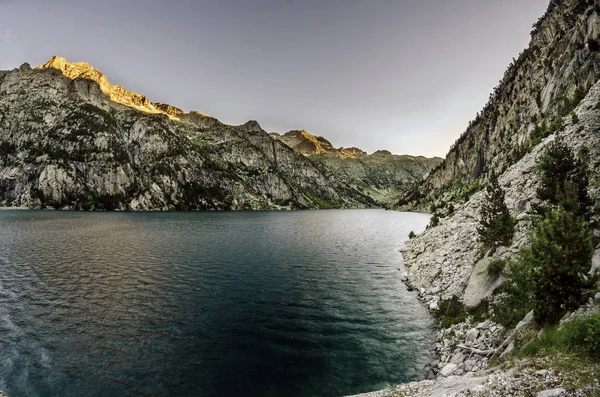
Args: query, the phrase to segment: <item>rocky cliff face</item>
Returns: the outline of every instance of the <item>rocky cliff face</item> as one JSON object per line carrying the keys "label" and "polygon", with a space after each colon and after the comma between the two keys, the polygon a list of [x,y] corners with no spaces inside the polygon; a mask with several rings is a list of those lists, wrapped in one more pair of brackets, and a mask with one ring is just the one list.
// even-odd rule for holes
{"label": "rocky cliff face", "polygon": [[555,117],[567,115],[600,76],[600,2],[596,0],[564,0],[551,2],[547,12],[534,26],[530,45],[509,67],[499,85],[490,96],[489,102],[471,123],[465,132],[452,147],[443,163],[432,172],[424,183],[403,200],[400,204],[414,204],[418,200],[430,200],[457,181],[466,184],[475,180],[490,170],[503,171],[513,164],[534,146],[544,136],[556,128]]}
{"label": "rocky cliff face", "polygon": [[[537,181],[534,171],[536,162],[545,146],[559,133],[575,152],[584,145],[589,149],[590,195],[597,203],[600,199],[600,91],[600,56],[596,44],[598,40],[600,1],[567,0],[562,2],[551,2],[546,14],[535,24],[530,48],[509,68],[501,84],[482,113],[452,149],[444,161],[425,181],[425,188],[418,190],[440,217],[439,225],[427,229],[421,236],[406,243],[403,254],[409,269],[407,280],[431,307],[435,307],[439,298],[447,298],[454,295],[463,297],[479,256],[480,245],[476,228],[479,222],[481,205],[485,195],[484,191],[470,191],[468,195],[457,198],[454,186],[478,177],[486,169],[495,172],[506,195],[506,203],[518,222],[512,246],[496,253],[503,258],[510,258],[526,243],[531,226],[532,205],[539,203],[536,194]],[[547,128],[533,141],[530,135],[536,131],[530,119],[552,116],[555,129]],[[511,125],[513,134],[497,135]],[[516,151],[521,151],[517,157],[507,158]],[[504,153],[506,160],[498,154],[490,157],[490,153]],[[482,158],[485,166],[475,166]],[[441,189],[450,184],[453,189]],[[426,188],[432,189],[432,193],[426,193]],[[491,114],[494,122],[488,123]]]}
{"label": "rocky cliff face", "polygon": [[370,198],[358,192],[322,166],[271,137],[254,120],[240,126],[230,126],[197,112],[186,113],[170,105],[151,102],[143,96],[111,84],[103,74],[85,63],[70,63],[61,58],[55,57],[39,68],[33,70],[26,63],[19,69],[0,72],[0,205],[25,206],[35,208],[52,207],[59,208],[157,210],[172,209],[245,209],[362,207],[375,205]]}
{"label": "rocky cliff face", "polygon": [[[431,308],[435,308],[440,298],[448,298],[454,295],[470,300],[472,296],[464,297],[479,259],[478,251],[481,246],[476,228],[479,223],[481,207],[486,193],[481,191],[476,193],[466,202],[462,204],[454,203],[454,212],[440,219],[439,225],[429,228],[415,239],[408,241],[403,249],[403,257],[408,268],[407,281],[411,286],[419,291],[419,295]],[[534,171],[536,162],[546,145],[555,139],[555,133],[545,139],[499,176],[499,182],[506,195],[505,202],[518,223],[512,245],[497,249],[496,256],[505,259],[510,259],[527,243],[533,214],[532,205],[541,203],[536,197],[537,180]],[[590,195],[596,202],[600,201],[600,117],[600,81],[590,89],[588,94],[575,110],[576,117],[566,120],[566,127],[560,134],[564,141],[576,152],[584,145],[589,149],[590,165]],[[440,197],[442,201],[449,197],[447,195]]]}
{"label": "rocky cliff face", "polygon": [[291,131],[282,135],[271,133],[273,137],[283,142],[295,150],[321,164],[354,188],[382,205],[391,206],[403,195],[434,168],[441,163],[442,158],[427,158],[420,156],[394,155],[386,150],[380,150],[370,155],[358,148],[336,148],[325,138],[312,135],[305,131]]}

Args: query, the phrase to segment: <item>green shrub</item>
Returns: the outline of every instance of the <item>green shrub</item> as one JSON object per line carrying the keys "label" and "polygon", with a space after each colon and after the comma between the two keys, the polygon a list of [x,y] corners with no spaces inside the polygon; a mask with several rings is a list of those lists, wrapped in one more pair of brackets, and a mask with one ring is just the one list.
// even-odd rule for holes
{"label": "green shrub", "polygon": [[597,313],[583,323],[587,326],[587,331],[584,340],[584,345],[588,353],[590,353],[593,357],[600,358],[600,313]]}
{"label": "green shrub", "polygon": [[572,98],[565,98],[563,101],[563,105],[559,113],[561,116],[565,116],[572,112],[579,104],[585,97],[586,91],[581,87],[577,87]]}
{"label": "green shrub", "polygon": [[477,306],[471,307],[467,307],[465,308],[467,315],[472,317],[472,321],[477,322],[481,322],[489,319],[489,315],[490,303],[488,299],[483,299]]}
{"label": "green shrub", "polygon": [[455,324],[465,321],[467,317],[467,313],[465,309],[464,305],[457,296],[453,296],[448,299],[442,299],[438,304],[438,309],[433,311],[434,316],[440,323],[443,328],[447,328]]}
{"label": "green shrub", "polygon": [[410,240],[411,239],[415,238],[418,236],[413,232],[415,231],[411,231],[408,236]]}
{"label": "green shrub", "polygon": [[597,361],[600,360],[600,313],[596,313],[591,316],[574,319],[565,323],[562,327],[553,326],[545,330],[541,337],[533,341],[522,349],[520,353],[521,356],[531,356],[536,355],[542,352],[549,353],[554,353],[558,352],[589,356]]}
{"label": "green shrub", "polygon": [[547,135],[548,136],[551,134],[564,130],[564,123],[563,118],[559,115],[555,115],[548,126]]}
{"label": "green shrub", "polygon": [[436,213],[434,213],[430,220],[430,222],[427,228],[430,228],[438,226],[439,224],[440,219],[438,214]]}
{"label": "green shrub", "polygon": [[453,204],[454,203],[449,203],[448,208],[447,206],[448,210],[448,214],[450,215],[454,214],[455,208]]}
{"label": "green shrub", "polygon": [[506,266],[506,260],[498,258],[491,261],[488,266],[488,274],[493,281],[497,280],[503,273]]}
{"label": "green shrub", "polygon": [[510,245],[514,233],[515,221],[509,212],[505,202],[505,194],[500,186],[496,177],[492,174],[490,182],[486,189],[486,198],[482,206],[480,223],[477,228],[479,239],[483,244],[483,250]]}
{"label": "green shrub", "polygon": [[571,120],[573,124],[577,124],[579,121],[577,114],[573,111],[571,111],[570,116],[571,116]]}
{"label": "green shrub", "polygon": [[586,164],[576,157],[572,150],[565,144],[560,136],[557,136],[554,142],[550,143],[540,157],[536,165],[536,172],[539,183],[537,190],[537,197],[553,205],[560,205],[564,208],[577,214],[586,215],[591,203],[587,192],[588,180]]}
{"label": "green shrub", "polygon": [[531,249],[520,261],[521,265],[529,268],[527,273],[531,278],[535,320],[542,325],[557,323],[566,312],[576,308],[587,300],[586,291],[595,285],[597,278],[588,276],[594,249],[591,239],[592,234],[587,221],[559,207],[550,211],[547,218],[537,224],[531,240]]}
{"label": "green shrub", "polygon": [[519,253],[517,260],[508,264],[507,279],[497,289],[498,297],[492,306],[493,312],[492,317],[494,321],[503,325],[508,328],[513,328],[518,322],[522,320],[527,313],[533,309],[533,301],[531,268],[524,262],[524,258],[529,255],[529,248],[523,248]]}

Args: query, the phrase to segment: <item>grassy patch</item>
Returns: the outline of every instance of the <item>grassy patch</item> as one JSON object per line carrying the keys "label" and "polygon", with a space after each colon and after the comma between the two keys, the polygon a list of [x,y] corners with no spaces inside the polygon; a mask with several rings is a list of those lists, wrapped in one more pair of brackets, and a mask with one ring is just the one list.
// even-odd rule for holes
{"label": "grassy patch", "polygon": [[581,358],[586,357],[600,364],[600,312],[588,317],[580,318],[569,321],[561,327],[554,326],[545,329],[541,337],[531,342],[522,349],[519,354],[522,356],[534,356],[542,353],[552,355],[561,355],[572,354]]}
{"label": "grassy patch", "polygon": [[556,369],[564,373],[563,386],[570,389],[581,388],[593,386],[592,391],[597,391],[598,383],[598,377],[600,373],[600,312],[590,316],[572,320],[559,327],[555,326],[546,328],[540,337],[531,341],[523,346],[514,356],[519,360],[530,363],[541,369],[551,368]]}

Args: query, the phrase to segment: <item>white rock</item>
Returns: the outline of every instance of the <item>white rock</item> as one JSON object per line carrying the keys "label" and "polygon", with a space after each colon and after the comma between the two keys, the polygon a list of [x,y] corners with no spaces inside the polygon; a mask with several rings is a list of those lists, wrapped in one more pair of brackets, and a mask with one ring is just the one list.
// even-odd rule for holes
{"label": "white rock", "polygon": [[592,264],[591,271],[589,272],[593,272],[599,269],[600,269],[600,249],[597,249],[594,254],[594,255],[592,259]]}
{"label": "white rock", "polygon": [[466,341],[468,341],[472,342],[476,340],[479,334],[479,330],[477,328],[473,328],[466,332]]}
{"label": "white rock", "polygon": [[554,389],[542,391],[537,394],[537,397],[556,397],[564,395],[566,395],[566,390],[562,388],[556,388],[558,389]]}
{"label": "white rock", "polygon": [[441,375],[445,377],[446,377],[450,376],[457,367],[457,365],[452,363],[449,363],[441,369],[440,374]]}
{"label": "white rock", "polygon": [[457,364],[457,365],[463,363],[463,362],[465,358],[464,354],[460,351],[457,351],[452,357],[450,361],[450,363]]}
{"label": "white rock", "polygon": [[501,246],[496,249],[496,253],[494,253],[498,256],[500,256],[508,252],[508,249],[505,247]]}
{"label": "white rock", "polygon": [[495,288],[496,288],[502,283],[503,279],[502,277],[494,277],[490,275],[488,270],[491,262],[498,258],[487,257],[478,262],[472,272],[466,289],[464,295],[464,304],[469,307],[477,306],[482,300],[491,296]]}
{"label": "white rock", "polygon": [[476,328],[485,330],[489,329],[490,325],[491,325],[491,321],[487,320],[486,321],[479,323],[476,327]]}
{"label": "white rock", "polygon": [[532,323],[534,319],[534,313],[532,309],[529,313],[527,313],[525,317],[519,322],[515,328],[515,331],[517,331],[526,326]]}

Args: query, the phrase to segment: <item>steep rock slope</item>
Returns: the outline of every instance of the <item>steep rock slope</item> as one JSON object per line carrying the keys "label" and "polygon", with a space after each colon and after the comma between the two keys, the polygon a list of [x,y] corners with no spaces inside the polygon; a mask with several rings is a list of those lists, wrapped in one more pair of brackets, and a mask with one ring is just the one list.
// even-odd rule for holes
{"label": "steep rock slope", "polygon": [[392,206],[404,194],[434,168],[441,163],[442,158],[427,158],[420,156],[395,155],[385,150],[378,151],[370,155],[358,148],[336,148],[325,138],[315,136],[303,130],[301,131],[291,131],[282,135],[271,133],[271,135],[306,156],[310,156],[311,160],[322,164],[357,190],[385,206]]}
{"label": "steep rock slope", "polygon": [[52,207],[59,208],[155,210],[160,209],[243,209],[360,207],[375,205],[370,198],[354,190],[326,169],[271,137],[254,120],[240,126],[230,126],[197,112],[186,113],[170,105],[149,102],[145,97],[110,84],[104,75],[85,63],[72,64],[61,58],[55,57],[42,67],[32,70],[26,63],[19,69],[0,72],[0,204],[35,208]]}
{"label": "steep rock slope", "polygon": [[[479,223],[481,206],[484,200],[485,192],[481,191],[476,193],[464,204],[457,204],[452,214],[439,220],[439,225],[429,228],[416,238],[407,242],[402,252],[408,271],[406,276],[409,284],[419,291],[419,295],[431,308],[435,308],[440,298],[448,298],[454,295],[463,297],[471,275],[478,260],[478,251],[481,245],[478,239],[477,227]],[[510,211],[518,222],[512,245],[506,248],[500,247],[495,255],[505,259],[512,258],[528,240],[528,233],[531,229],[532,206],[540,201],[536,197],[537,180],[534,171],[536,161],[547,144],[554,140],[556,135],[552,134],[537,145],[528,153],[499,176],[499,182],[506,195],[505,200]],[[584,145],[589,149],[590,163],[590,196],[598,203],[600,199],[600,93],[600,81],[590,89],[586,97],[575,110],[576,118],[565,119],[566,127],[560,134],[566,144],[576,152]]]}
{"label": "steep rock slope", "polygon": [[490,170],[502,171],[517,161],[543,138],[558,128],[557,116],[566,116],[600,76],[600,2],[596,0],[564,0],[551,2],[546,13],[534,26],[530,45],[509,67],[499,85],[490,96],[490,100],[452,147],[443,163],[432,172],[424,183],[401,200],[399,205],[404,208],[432,201],[441,192],[449,189],[458,182],[469,184]]}
{"label": "steep rock slope", "polygon": [[[399,385],[391,389],[359,395],[355,397],[396,396],[428,396],[447,397],[528,395],[547,396],[597,396],[600,392],[597,367],[588,368],[587,364],[575,362],[571,357],[567,366],[559,364],[565,358],[561,356],[555,361],[546,357],[528,357],[522,360],[512,355],[533,335],[539,335],[543,332],[534,326],[532,311],[511,330],[489,320],[481,321],[469,316],[463,321],[440,330],[436,337],[435,349],[437,357],[423,369],[430,380]],[[536,161],[546,146],[556,138],[556,134],[550,134],[499,175],[499,182],[506,195],[507,206],[518,221],[512,245],[508,247],[500,247],[493,256],[479,260],[479,246],[477,229],[485,193],[476,191],[465,203],[453,202],[454,210],[443,209],[444,218],[412,240],[407,241],[402,251],[407,269],[405,279],[408,285],[418,291],[418,296],[432,310],[436,310],[441,300],[456,296],[471,307],[497,284],[486,284],[478,271],[479,265],[494,258],[513,259],[521,247],[527,245],[532,224],[533,205],[540,202],[536,197],[537,180],[534,170]],[[564,128],[560,133],[562,140],[576,153],[584,144],[589,150],[590,182],[589,190],[597,205],[600,201],[600,90],[600,82],[596,82],[575,109],[573,114],[562,119]],[[564,325],[576,318],[587,316],[600,310],[600,300],[596,297],[560,322]],[[600,246],[597,245],[591,268],[600,268]],[[451,202],[454,197],[449,190],[436,199],[440,202]],[[492,368],[487,368],[493,356],[498,360]],[[550,347],[548,355],[555,352]]]}

